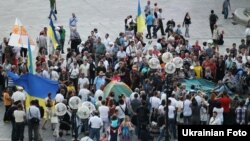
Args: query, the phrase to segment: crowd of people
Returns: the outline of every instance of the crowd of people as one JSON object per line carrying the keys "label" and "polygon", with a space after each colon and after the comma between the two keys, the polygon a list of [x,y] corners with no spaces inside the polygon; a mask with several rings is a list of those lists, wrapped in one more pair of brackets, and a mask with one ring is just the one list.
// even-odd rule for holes
{"label": "crowd of people", "polygon": [[[234,43],[223,54],[218,50],[223,43],[223,32],[217,25],[218,17],[212,9],[209,20],[212,37],[212,41],[205,42],[197,41],[192,45],[189,41],[190,35],[188,27],[192,25],[190,13],[186,13],[182,24],[176,25],[174,19],[167,21],[165,29],[162,14],[163,10],[156,2],[153,7],[149,0],[144,9],[147,30],[147,34],[137,33],[136,20],[130,15],[125,20],[125,28],[114,41],[107,32],[103,38],[95,27],[91,32],[87,40],[83,41],[77,29],[82,27],[77,27],[78,19],[74,12],[69,20],[70,33],[69,48],[65,49],[65,41],[66,31],[63,26],[56,27],[56,34],[59,45],[56,50],[49,46],[46,27],[42,30],[36,40],[39,51],[35,61],[35,74],[46,79],[58,81],[60,85],[58,92],[54,98],[50,92],[45,100],[45,107],[39,106],[38,100],[33,100],[30,107],[25,107],[26,97],[22,87],[16,87],[12,79],[6,74],[7,70],[19,75],[28,73],[26,52],[19,52],[20,50],[8,45],[8,37],[4,37],[1,47],[1,65],[0,84],[3,95],[3,99],[6,110],[3,121],[12,123],[12,141],[24,141],[24,125],[28,125],[29,141],[36,141],[43,140],[39,130],[47,130],[49,124],[57,141],[63,141],[64,135],[76,135],[71,132],[72,126],[72,110],[68,105],[69,99],[73,96],[79,96],[83,102],[88,101],[92,102],[97,110],[86,120],[82,120],[81,132],[85,134],[81,141],[117,141],[118,139],[126,141],[132,140],[134,134],[140,141],[155,140],[160,141],[164,139],[167,127],[172,138],[177,140],[177,125],[181,124],[190,125],[225,125],[234,124],[245,125],[250,123],[250,49],[250,34],[239,43]],[[187,91],[186,86],[181,83],[185,79],[206,79],[226,88],[222,90],[205,93],[196,86],[191,86],[191,91]],[[104,88],[110,81],[118,81],[126,83],[133,91],[133,97],[127,97],[121,93],[117,101],[114,97],[114,93],[110,93],[108,97],[104,97]],[[179,68],[172,74],[167,74],[164,70],[164,63],[161,57],[164,52],[169,52],[175,57],[181,57],[183,61],[183,67]],[[55,103],[64,103],[67,107],[67,113],[63,116],[57,117],[53,111]],[[152,69],[148,63],[151,58],[159,58],[161,66],[157,69]],[[225,20],[228,15],[228,3],[224,3]],[[49,18],[52,14],[56,18],[53,1]],[[160,29],[162,37],[156,36]],[[186,29],[183,35],[181,25]],[[166,125],[166,115],[168,120]]]}

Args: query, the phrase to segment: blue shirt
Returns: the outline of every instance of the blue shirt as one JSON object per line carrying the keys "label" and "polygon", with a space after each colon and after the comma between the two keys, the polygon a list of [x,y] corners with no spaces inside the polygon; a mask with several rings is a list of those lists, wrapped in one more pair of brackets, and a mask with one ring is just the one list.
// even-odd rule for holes
{"label": "blue shirt", "polygon": [[75,18],[71,17],[69,21],[69,26],[76,27],[77,22],[78,22],[77,18]]}
{"label": "blue shirt", "polygon": [[146,18],[146,24],[149,25],[153,25],[153,17],[150,13]]}
{"label": "blue shirt", "polygon": [[97,76],[94,81],[95,87],[96,85],[96,90],[100,89],[101,86],[105,84],[105,77],[103,76],[104,77]]}

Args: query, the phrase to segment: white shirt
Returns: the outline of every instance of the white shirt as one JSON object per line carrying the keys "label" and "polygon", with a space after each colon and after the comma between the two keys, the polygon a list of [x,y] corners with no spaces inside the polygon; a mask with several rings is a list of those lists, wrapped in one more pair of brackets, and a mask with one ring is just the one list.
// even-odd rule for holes
{"label": "white shirt", "polygon": [[126,52],[124,51],[118,51],[117,56],[118,59],[125,58],[126,58]]}
{"label": "white shirt", "polygon": [[94,117],[90,117],[89,122],[88,124],[92,126],[89,127],[94,128],[101,128],[103,125],[102,119],[101,118],[97,116],[92,116]]}
{"label": "white shirt", "polygon": [[[125,118],[125,116],[126,104],[121,105],[117,106],[116,107],[117,112],[118,110],[117,114],[117,117],[120,119]],[[122,109],[121,110],[121,108],[122,108]]]}
{"label": "white shirt", "polygon": [[58,93],[57,95],[56,93],[55,100],[58,104],[59,103],[63,102],[64,98],[64,96],[60,93]]}
{"label": "white shirt", "polygon": [[161,101],[158,97],[154,96],[150,98],[151,108],[153,108],[158,109],[161,103]]}
{"label": "white shirt", "polygon": [[217,116],[216,118],[212,117],[211,118],[209,122],[209,125],[222,125],[222,123],[219,117]]}
{"label": "white shirt", "polygon": [[95,93],[94,98],[95,96],[95,101],[96,99],[97,101],[99,96],[103,97],[104,96],[104,92],[102,90],[98,89]]}
{"label": "white shirt", "polygon": [[84,86],[89,85],[89,79],[85,77],[83,78],[79,78],[78,81],[78,85],[80,85],[80,89],[84,88]]}
{"label": "white shirt", "polygon": [[113,55],[114,46],[106,46],[106,52],[112,55]]}
{"label": "white shirt", "polygon": [[160,114],[164,114],[165,113],[164,106],[162,105],[160,105],[158,109],[158,110]]}
{"label": "white shirt", "polygon": [[196,97],[195,95],[195,99],[200,107],[202,100],[201,96],[197,95]]}
{"label": "white shirt", "polygon": [[87,89],[86,88],[82,88],[82,90],[81,88],[78,95],[81,96],[82,102],[84,102],[88,100],[88,96],[91,92]]}
{"label": "white shirt", "polygon": [[129,46],[126,48],[126,52],[128,56],[130,56],[134,57],[136,53],[136,47],[135,46],[131,47],[133,46]]}
{"label": "white shirt", "polygon": [[108,47],[110,42],[111,42],[111,40],[108,36],[108,38],[104,38],[104,41],[103,42],[106,48]]}
{"label": "white shirt", "polygon": [[171,105],[169,105],[168,108],[168,118],[170,119],[174,119],[175,115],[174,111],[175,113],[175,107]]}
{"label": "white shirt", "polygon": [[58,81],[59,77],[59,75],[56,71],[52,70],[51,73],[51,80],[53,80]]}
{"label": "white shirt", "polygon": [[108,119],[109,115],[109,107],[105,106],[106,105],[102,105],[98,108],[99,114],[100,112],[100,117],[103,121]]}
{"label": "white shirt", "polygon": [[219,108],[214,107],[213,110],[213,112],[217,112],[217,117],[221,119],[220,120],[222,123],[224,120],[223,114],[224,110],[224,108],[223,107]]}
{"label": "white shirt", "polygon": [[184,102],[183,107],[183,115],[186,116],[191,116],[192,114],[192,110],[190,106],[191,105],[191,101],[188,99],[187,98]]}
{"label": "white shirt", "polygon": [[27,112],[27,116],[28,118],[26,119],[30,119],[34,117],[39,119],[40,121],[41,117],[39,108],[33,105],[32,104]]}
{"label": "white shirt", "polygon": [[164,99],[166,102],[166,94],[165,93],[161,93],[161,103]]}
{"label": "white shirt", "polygon": [[176,107],[177,100],[175,98],[171,97],[167,98],[170,100],[171,100],[171,105],[175,107]]}
{"label": "white shirt", "polygon": [[79,71],[80,70],[76,67],[77,68],[70,69],[69,73],[70,71],[70,78],[74,79],[78,77]]}
{"label": "white shirt", "polygon": [[183,108],[183,101],[179,100],[176,102],[176,107],[178,111],[181,111]]}
{"label": "white shirt", "polygon": [[85,76],[88,76],[89,75],[88,71],[89,73],[89,67],[90,67],[89,63],[85,64],[81,64],[79,69],[82,74],[83,72]]}
{"label": "white shirt", "polygon": [[26,100],[26,96],[25,93],[20,91],[15,91],[17,92],[14,92],[11,98],[14,102],[18,101],[22,101],[22,102]]}
{"label": "white shirt", "polygon": [[26,114],[25,113],[23,110],[15,110],[13,114],[14,114],[15,120],[15,122],[20,123],[20,122],[24,122],[24,118]]}
{"label": "white shirt", "polygon": [[48,71],[47,70],[43,70],[42,75],[43,79],[44,78],[50,79],[50,75]]}

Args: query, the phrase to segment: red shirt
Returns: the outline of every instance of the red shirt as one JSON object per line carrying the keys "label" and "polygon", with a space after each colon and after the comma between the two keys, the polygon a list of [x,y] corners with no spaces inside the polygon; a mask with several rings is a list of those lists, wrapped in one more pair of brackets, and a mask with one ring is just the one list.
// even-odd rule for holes
{"label": "red shirt", "polygon": [[226,97],[223,97],[218,100],[221,102],[221,106],[224,108],[224,112],[226,112],[226,113],[230,111],[230,110],[229,106],[231,101],[230,98]]}

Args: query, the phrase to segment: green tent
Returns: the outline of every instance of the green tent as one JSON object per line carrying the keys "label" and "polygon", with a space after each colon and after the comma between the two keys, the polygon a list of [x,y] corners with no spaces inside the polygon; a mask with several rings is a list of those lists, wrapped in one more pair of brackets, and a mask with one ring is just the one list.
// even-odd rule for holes
{"label": "green tent", "polygon": [[109,84],[108,83],[104,89],[104,98],[108,97],[111,91],[112,92],[113,92],[115,96],[115,97],[116,102],[119,98],[119,95],[123,94],[127,97],[131,97],[130,96],[133,91],[130,89],[131,88],[124,83],[123,82],[111,81]]}

